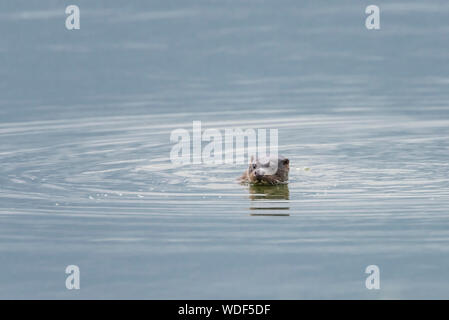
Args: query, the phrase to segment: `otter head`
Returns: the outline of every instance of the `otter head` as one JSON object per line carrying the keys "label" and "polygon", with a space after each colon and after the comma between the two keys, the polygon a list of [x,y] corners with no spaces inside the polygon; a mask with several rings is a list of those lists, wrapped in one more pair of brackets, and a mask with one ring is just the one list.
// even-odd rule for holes
{"label": "otter head", "polygon": [[277,157],[271,157],[256,159],[252,155],[247,174],[248,179],[250,183],[272,184],[286,183],[288,179],[289,167],[289,159],[285,158],[281,156]]}

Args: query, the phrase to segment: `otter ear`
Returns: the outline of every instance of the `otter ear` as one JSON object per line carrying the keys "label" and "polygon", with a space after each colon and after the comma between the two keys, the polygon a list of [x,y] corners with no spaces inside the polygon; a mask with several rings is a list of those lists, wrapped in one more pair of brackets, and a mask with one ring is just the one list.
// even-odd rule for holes
{"label": "otter ear", "polygon": [[250,163],[253,163],[254,161],[254,155],[251,155]]}
{"label": "otter ear", "polygon": [[283,164],[285,165],[289,164],[289,158],[288,160],[287,158],[283,160]]}

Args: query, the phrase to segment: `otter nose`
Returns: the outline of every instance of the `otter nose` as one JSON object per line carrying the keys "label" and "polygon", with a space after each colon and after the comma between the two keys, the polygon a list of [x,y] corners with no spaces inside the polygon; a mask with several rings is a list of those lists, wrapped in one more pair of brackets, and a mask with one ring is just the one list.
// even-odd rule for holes
{"label": "otter nose", "polygon": [[263,174],[260,170],[256,170],[255,173],[256,178],[262,177],[263,175]]}

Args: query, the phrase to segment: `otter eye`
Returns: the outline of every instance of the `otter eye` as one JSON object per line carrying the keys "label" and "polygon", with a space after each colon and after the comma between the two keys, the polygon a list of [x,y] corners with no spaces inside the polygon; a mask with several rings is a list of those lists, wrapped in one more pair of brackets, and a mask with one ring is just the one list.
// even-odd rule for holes
{"label": "otter eye", "polygon": [[252,164],[252,169],[256,169],[256,164]]}

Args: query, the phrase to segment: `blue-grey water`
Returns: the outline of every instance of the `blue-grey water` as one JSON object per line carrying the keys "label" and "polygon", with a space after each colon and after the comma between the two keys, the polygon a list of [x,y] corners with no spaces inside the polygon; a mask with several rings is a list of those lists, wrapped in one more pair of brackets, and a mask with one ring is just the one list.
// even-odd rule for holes
{"label": "blue-grey water", "polygon": [[[176,299],[252,298],[277,299],[341,298],[358,299],[449,298],[449,3],[443,0],[419,1],[273,1],[251,0],[133,1],[79,0],[69,1],[0,1],[0,298],[135,298]],[[261,188],[238,184],[235,179],[245,170],[244,164],[174,166],[170,160],[170,133],[177,128],[192,129],[192,121],[202,121],[203,128],[278,128],[280,153],[291,160],[290,184],[274,188]],[[65,6],[76,3],[81,9],[81,30],[65,29]],[[365,8],[372,3],[381,8],[381,30],[365,29]],[[365,267],[375,264],[380,267],[380,291],[365,288]],[[81,290],[67,290],[65,268],[73,264],[80,267]]]}

